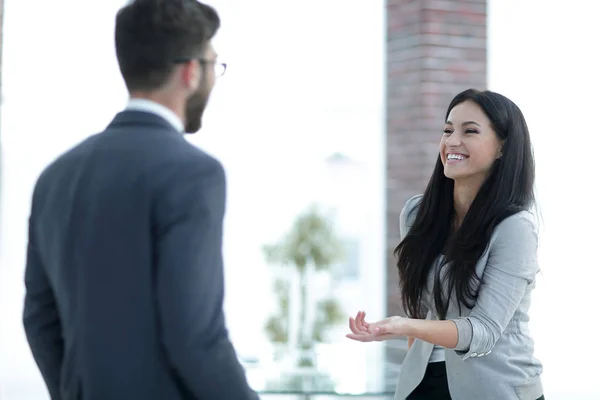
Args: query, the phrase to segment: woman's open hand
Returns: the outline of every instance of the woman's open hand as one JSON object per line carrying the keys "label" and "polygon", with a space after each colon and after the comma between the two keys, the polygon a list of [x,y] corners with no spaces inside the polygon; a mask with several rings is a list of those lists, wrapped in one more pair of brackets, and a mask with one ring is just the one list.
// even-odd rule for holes
{"label": "woman's open hand", "polygon": [[369,323],[365,321],[366,312],[359,311],[355,318],[349,317],[349,326],[352,333],[345,336],[351,339],[363,342],[381,341],[398,338],[406,335],[407,326],[406,321],[408,319],[396,316],[390,317],[373,323]]}

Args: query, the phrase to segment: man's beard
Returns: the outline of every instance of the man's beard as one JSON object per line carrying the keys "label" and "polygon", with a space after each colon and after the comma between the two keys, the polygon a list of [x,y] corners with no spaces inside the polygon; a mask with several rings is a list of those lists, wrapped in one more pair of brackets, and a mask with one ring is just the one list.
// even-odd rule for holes
{"label": "man's beard", "polygon": [[202,123],[202,119],[203,113],[208,101],[209,93],[205,93],[205,89],[201,86],[196,93],[193,94],[188,100],[186,105],[185,124],[185,132],[191,134],[198,132],[200,130]]}

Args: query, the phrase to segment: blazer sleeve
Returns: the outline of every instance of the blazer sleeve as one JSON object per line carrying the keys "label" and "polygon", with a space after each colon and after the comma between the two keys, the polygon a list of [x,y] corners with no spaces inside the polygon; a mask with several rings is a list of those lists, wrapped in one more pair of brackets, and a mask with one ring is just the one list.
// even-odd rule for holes
{"label": "blazer sleeve", "polygon": [[222,253],[222,231],[225,197],[225,175],[222,167],[215,159],[197,164],[183,166],[169,176],[168,185],[157,196],[156,213],[157,301],[162,339],[170,363],[185,387],[198,399],[213,399],[234,400],[257,399],[256,393],[249,388],[243,368],[229,339],[223,311],[224,283]]}
{"label": "blazer sleeve", "polygon": [[23,313],[23,325],[32,354],[48,389],[51,399],[56,400],[61,399],[60,388],[60,374],[62,369],[64,345],[62,328],[55,296],[47,275],[38,250],[35,238],[34,209],[29,220],[29,237],[27,251],[25,273],[25,286],[26,290]]}
{"label": "blazer sleeve", "polygon": [[[489,354],[513,317],[526,292],[528,285],[532,284],[538,271],[537,254],[538,238],[536,225],[528,212],[521,212],[505,219],[497,227],[490,242],[490,254],[482,278],[476,303],[469,316],[452,320],[456,323],[459,333],[459,342],[454,350],[466,360],[470,357],[482,356]],[[472,338],[468,333],[472,328]]]}

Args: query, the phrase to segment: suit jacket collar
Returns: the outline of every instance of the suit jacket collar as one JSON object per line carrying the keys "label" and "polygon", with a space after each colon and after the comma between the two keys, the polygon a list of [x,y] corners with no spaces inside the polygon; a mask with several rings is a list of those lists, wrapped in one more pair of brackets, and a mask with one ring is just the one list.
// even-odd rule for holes
{"label": "suit jacket collar", "polygon": [[143,111],[131,110],[126,110],[117,114],[113,119],[107,128],[112,128],[130,126],[140,126],[157,127],[162,128],[176,134],[183,135],[173,127],[173,125],[163,118],[153,113]]}
{"label": "suit jacket collar", "polygon": [[160,116],[170,123],[175,129],[182,133],[184,132],[184,124],[176,114],[170,109],[164,105],[151,100],[142,98],[130,98],[125,110],[132,111],[139,111],[151,113]]}

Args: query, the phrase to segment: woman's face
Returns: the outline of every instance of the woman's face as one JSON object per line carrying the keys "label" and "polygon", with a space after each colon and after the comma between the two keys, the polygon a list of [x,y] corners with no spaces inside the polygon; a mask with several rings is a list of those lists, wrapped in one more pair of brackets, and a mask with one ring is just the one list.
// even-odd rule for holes
{"label": "woman's face", "polygon": [[456,181],[478,181],[483,182],[488,175],[495,160],[501,156],[501,142],[492,128],[491,122],[477,104],[471,101],[467,101],[456,105],[451,111],[444,127],[444,132],[440,144],[440,154],[445,176]]}

